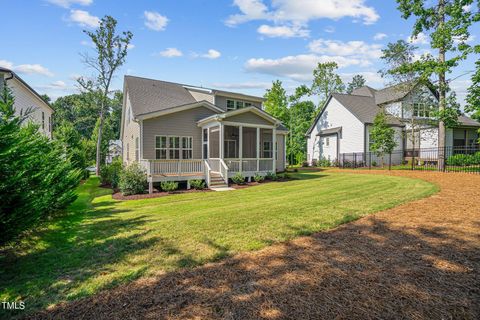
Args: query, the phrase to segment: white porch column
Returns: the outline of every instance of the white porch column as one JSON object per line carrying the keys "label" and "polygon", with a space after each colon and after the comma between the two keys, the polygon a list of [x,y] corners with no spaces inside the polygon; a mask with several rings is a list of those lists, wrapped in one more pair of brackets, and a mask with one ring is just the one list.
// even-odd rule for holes
{"label": "white porch column", "polygon": [[259,170],[260,166],[259,167],[260,149],[260,129],[258,126],[256,129],[256,149],[257,167],[257,172],[261,171]]}
{"label": "white porch column", "polygon": [[219,158],[224,159],[224,124],[222,123],[220,123],[219,128]]}
{"label": "white porch column", "polygon": [[207,127],[207,153],[206,158],[209,159],[210,159],[210,128]]}
{"label": "white porch column", "polygon": [[275,126],[272,130],[272,147],[273,155],[272,153],[273,161],[273,173],[276,173],[276,138],[276,130]]}
{"label": "white porch column", "polygon": [[240,161],[239,166],[239,171],[242,172],[243,158],[243,126],[239,126],[239,157]]}

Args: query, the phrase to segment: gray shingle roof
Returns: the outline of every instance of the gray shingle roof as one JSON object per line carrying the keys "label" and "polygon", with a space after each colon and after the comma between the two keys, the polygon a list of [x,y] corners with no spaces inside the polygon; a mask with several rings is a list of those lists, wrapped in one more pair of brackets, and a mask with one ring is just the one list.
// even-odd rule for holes
{"label": "gray shingle roof", "polygon": [[[366,96],[344,94],[334,93],[331,96],[337,100],[363,123],[373,123],[375,117],[382,109],[376,105],[374,97]],[[387,123],[393,125],[397,125],[404,126],[399,120],[392,116],[387,117]]]}
{"label": "gray shingle roof", "polygon": [[465,115],[460,115],[458,118],[459,123],[463,126],[467,126],[480,127],[480,122],[477,121]]}
{"label": "gray shingle roof", "polygon": [[374,97],[375,94],[377,90],[372,88],[368,86],[364,86],[353,90],[351,94],[353,95],[366,96]]}
{"label": "gray shingle roof", "polygon": [[163,110],[197,102],[195,98],[180,84],[131,76],[125,76],[125,83],[129,96],[134,116]]}

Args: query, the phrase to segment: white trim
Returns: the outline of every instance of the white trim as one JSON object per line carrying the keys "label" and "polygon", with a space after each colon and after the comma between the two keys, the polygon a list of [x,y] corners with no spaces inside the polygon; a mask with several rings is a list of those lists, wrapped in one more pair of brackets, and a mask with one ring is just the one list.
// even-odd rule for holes
{"label": "white trim", "polygon": [[277,139],[276,134],[276,129],[275,127],[272,131],[272,151],[273,163],[273,167],[272,169],[273,173],[276,173],[276,161],[277,159],[275,158],[276,150]]}
{"label": "white trim", "polygon": [[193,86],[183,85],[182,87],[189,90],[195,91],[206,92],[211,94],[213,91],[211,89],[198,87]]}
{"label": "white trim", "polygon": [[[272,122],[272,126],[269,127],[275,126],[280,124],[281,122],[264,111],[257,108],[257,107],[253,106],[229,111],[218,114],[213,115],[203,119],[197,121],[198,127],[205,123],[216,120],[217,121],[221,121],[226,118],[247,112],[251,112],[263,118],[268,121]],[[253,126],[253,123],[248,125]],[[224,121],[225,123],[228,121]]]}
{"label": "white trim", "polygon": [[223,110],[217,107],[209,102],[203,100],[201,101],[190,104],[175,107],[163,110],[153,112],[145,114],[138,115],[137,118],[142,120],[147,119],[153,118],[165,115],[183,111],[199,107],[205,107],[213,111],[218,112],[223,112]]}
{"label": "white trim", "polygon": [[239,126],[239,157],[240,161],[239,168],[239,172],[242,172],[242,167],[243,149],[243,126]]}
{"label": "white trim", "polygon": [[[193,143],[193,136],[187,136],[167,135],[154,135],[154,151],[155,157],[154,155],[155,160],[188,160],[193,160],[193,150],[194,152]],[[166,144],[165,148],[157,148],[156,145],[157,137],[166,137]],[[179,144],[178,148],[170,148],[169,141],[170,138],[179,138]],[[191,140],[191,148],[188,148],[184,149],[182,146],[182,138],[190,138]],[[192,158],[188,159],[183,159],[183,150],[190,150],[192,151]],[[166,158],[159,158],[157,159],[156,154],[157,149],[158,150],[165,150],[166,152]],[[177,159],[171,159],[170,156],[170,150],[178,150],[179,152],[179,158]],[[203,146],[202,144],[202,148],[203,150]]]}
{"label": "white trim", "polygon": [[260,128],[269,129],[273,129],[276,127],[274,126],[265,125],[257,124],[245,123],[235,122],[223,121],[222,123],[226,125],[233,126],[240,126],[247,127]]}

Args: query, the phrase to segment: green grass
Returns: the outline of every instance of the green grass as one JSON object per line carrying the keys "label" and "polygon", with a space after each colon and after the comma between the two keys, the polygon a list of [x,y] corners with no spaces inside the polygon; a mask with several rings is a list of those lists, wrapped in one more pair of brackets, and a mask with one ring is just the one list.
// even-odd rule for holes
{"label": "green grass", "polygon": [[69,208],[67,214],[30,235],[19,243],[0,251],[0,300],[25,300],[27,312],[62,302],[94,294],[100,290],[133,280],[141,276],[154,275],[219,259],[241,251],[257,250],[273,243],[331,228],[370,213],[395,206],[401,203],[433,194],[438,190],[436,186],[421,180],[375,175],[314,172],[301,172],[295,175],[299,180],[271,183],[229,192],[188,193],[159,198],[130,201],[113,201],[109,190],[98,188],[99,178],[93,177],[78,188],[79,197]]}

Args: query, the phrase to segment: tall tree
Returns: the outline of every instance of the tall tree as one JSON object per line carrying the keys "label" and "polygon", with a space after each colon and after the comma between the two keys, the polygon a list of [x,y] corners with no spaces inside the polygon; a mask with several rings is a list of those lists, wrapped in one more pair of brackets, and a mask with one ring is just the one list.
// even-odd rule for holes
{"label": "tall tree", "polygon": [[318,63],[317,67],[313,70],[313,77],[314,77],[311,89],[311,94],[319,96],[319,106],[317,109],[317,113],[318,113],[328,97],[331,93],[338,92],[345,92],[345,86],[339,75],[335,72],[338,68],[337,63],[333,62],[328,62],[326,63]]}
{"label": "tall tree", "polygon": [[[467,102],[466,108],[465,106],[465,111],[472,113],[472,117],[480,121],[480,60],[477,60],[475,64],[476,65],[476,69],[474,73],[471,78],[472,84],[468,89]],[[480,55],[480,45],[477,45],[475,48],[476,53]]]}
{"label": "tall tree", "polygon": [[288,104],[288,97],[285,89],[284,89],[280,80],[275,80],[272,84],[271,88],[266,90],[266,92],[264,95],[265,100],[263,104],[265,111],[278,119],[283,123],[288,126],[289,121]]}
{"label": "tall tree", "polygon": [[437,57],[427,56],[415,62],[410,66],[406,66],[405,71],[419,71],[422,78],[427,79],[433,74],[438,75],[439,109],[439,135],[438,139],[439,153],[439,165],[442,170],[444,167],[445,125],[445,119],[452,117],[453,113],[447,109],[447,92],[448,88],[446,76],[461,60],[465,59],[472,50],[471,46],[467,42],[470,36],[469,30],[472,24],[480,19],[479,13],[473,13],[469,10],[465,10],[465,6],[471,6],[475,0],[440,0],[427,2],[422,0],[397,0],[398,7],[404,19],[408,19],[413,16],[415,20],[411,37],[416,38],[421,34],[427,34],[430,38],[430,47],[439,51]]}
{"label": "tall tree", "polygon": [[365,78],[361,75],[357,75],[359,74],[353,76],[352,81],[348,83],[346,91],[349,95],[350,94],[356,89],[365,86],[366,82]]}
{"label": "tall tree", "polygon": [[86,54],[83,57],[84,63],[96,71],[96,77],[93,79],[80,78],[78,82],[83,89],[97,95],[99,106],[99,123],[97,136],[96,157],[96,173],[99,174],[101,161],[102,141],[102,134],[108,98],[111,93],[110,90],[111,83],[116,71],[123,65],[126,59],[128,47],[133,36],[130,31],[122,32],[121,35],[116,34],[117,21],[112,16],[106,16],[101,19],[99,27],[93,32],[83,30],[90,38],[94,44],[96,56],[92,57]]}
{"label": "tall tree", "polygon": [[290,124],[289,141],[287,145],[287,151],[289,158],[289,164],[295,164],[300,163],[306,159],[307,140],[305,134],[311,125],[313,120],[314,120],[316,108],[315,104],[311,101],[299,101],[297,100],[290,105],[290,116],[291,120]]}

